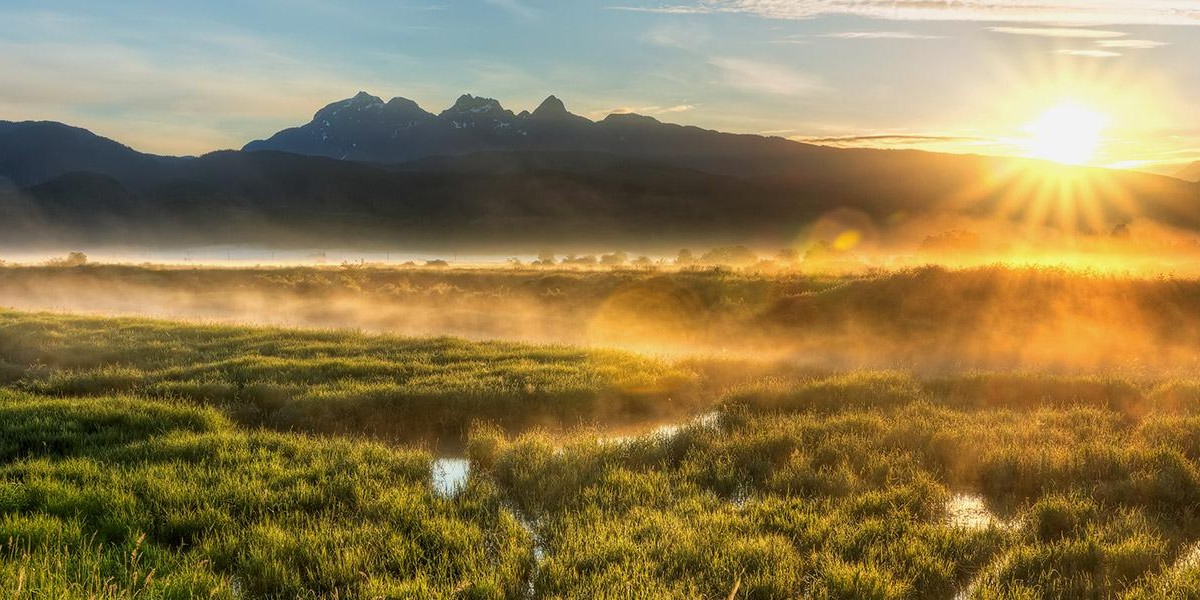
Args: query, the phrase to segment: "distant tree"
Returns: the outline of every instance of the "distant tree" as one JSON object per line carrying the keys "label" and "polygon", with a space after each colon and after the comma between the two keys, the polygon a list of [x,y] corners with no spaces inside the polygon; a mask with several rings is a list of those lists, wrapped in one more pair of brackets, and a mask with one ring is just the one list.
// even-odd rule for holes
{"label": "distant tree", "polygon": [[797,249],[789,247],[780,250],[775,257],[776,262],[784,264],[792,264],[798,261],[800,257]]}
{"label": "distant tree", "polygon": [[1117,225],[1111,232],[1111,236],[1118,239],[1129,239],[1131,234],[1127,223],[1124,222]]}
{"label": "distant tree", "polygon": [[47,262],[47,265],[51,266],[74,267],[85,266],[88,262],[88,258],[85,253],[78,251],[72,251],[67,254],[65,258],[53,259]]}
{"label": "distant tree", "polygon": [[632,261],[632,264],[640,268],[648,268],[654,266],[654,261],[649,257],[644,255],[640,255]]}
{"label": "distant tree", "polygon": [[935,235],[928,236],[920,243],[920,249],[924,251],[951,252],[977,252],[981,250],[983,245],[979,235],[971,231],[955,229],[943,232]]}
{"label": "distant tree", "polygon": [[806,251],[804,257],[804,261],[819,261],[829,259],[840,253],[827,242],[822,240],[817,242]]}
{"label": "distant tree", "polygon": [[506,260],[506,262],[509,266],[516,267],[521,267],[523,264],[519,257],[511,257]]}
{"label": "distant tree", "polygon": [[600,258],[600,264],[607,266],[623,266],[628,260],[628,255],[624,252],[614,252],[616,253],[602,255]]}
{"label": "distant tree", "polygon": [[707,252],[700,257],[700,262],[711,265],[744,266],[756,263],[759,257],[753,251],[746,247],[740,246],[732,246],[715,248]]}
{"label": "distant tree", "polygon": [[561,260],[561,264],[565,265],[586,266],[594,266],[598,263],[596,256],[592,255],[577,256],[573,254],[570,254]]}
{"label": "distant tree", "polygon": [[445,260],[437,259],[429,260],[425,261],[425,266],[427,267],[442,268],[447,267],[451,264]]}
{"label": "distant tree", "polygon": [[531,263],[534,266],[554,266],[556,263],[556,258],[553,252],[546,251],[540,251],[536,260]]}
{"label": "distant tree", "polygon": [[675,263],[678,266],[689,266],[695,263],[696,261],[695,257],[690,249],[685,248],[680,250],[676,258]]}

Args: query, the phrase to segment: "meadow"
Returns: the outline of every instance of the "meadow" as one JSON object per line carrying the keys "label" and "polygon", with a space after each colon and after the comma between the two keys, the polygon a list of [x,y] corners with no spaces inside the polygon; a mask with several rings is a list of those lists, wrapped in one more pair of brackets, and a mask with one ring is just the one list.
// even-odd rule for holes
{"label": "meadow", "polygon": [[414,336],[441,336],[622,349],[662,356],[743,355],[757,361],[776,359],[808,367],[837,369],[901,367],[920,371],[1023,370],[1083,373],[1171,369],[1190,373],[1200,362],[1200,278],[1186,274],[1078,271],[1063,268],[992,266],[955,270],[935,266],[900,270],[827,273],[798,270],[768,271],[706,267],[678,269],[632,268],[392,268],[376,266],[225,268],[90,265],[75,267],[0,267],[0,305],[21,310],[132,316],[231,324],[346,330]]}
{"label": "meadow", "polygon": [[638,421],[687,414],[705,400],[695,370],[626,352],[442,338],[407,338],[351,332],[268,329],[213,325],[192,325],[161,321],[0,312],[0,380],[11,388],[45,396],[63,397],[105,394],[127,394],[219,408],[243,426],[325,433],[348,433],[411,441],[461,440],[472,421],[481,420],[512,428],[571,427],[598,421]]}
{"label": "meadow", "polygon": [[[1200,596],[1200,384],[1193,368],[1200,281],[999,268],[827,276],[705,272],[381,272],[355,295],[362,300],[404,277],[414,282],[405,299],[457,278],[448,306],[491,288],[494,302],[541,297],[546,278],[555,278],[537,314],[596,317],[626,290],[687,290],[695,302],[671,340],[693,339],[706,352],[649,354],[579,345],[396,336],[369,328],[317,330],[5,310],[0,320],[0,594],[15,598],[1048,598],[1194,598]],[[127,285],[130,277],[244,282],[242,289],[277,289],[280,273],[113,268],[112,288]],[[7,272],[12,281],[106,277],[104,269]],[[439,484],[437,473],[442,458],[467,458],[470,469],[451,487]],[[735,325],[746,332],[723,353],[706,344]],[[329,270],[298,270],[287,279],[331,277]],[[628,333],[643,344],[649,333],[631,325]]]}

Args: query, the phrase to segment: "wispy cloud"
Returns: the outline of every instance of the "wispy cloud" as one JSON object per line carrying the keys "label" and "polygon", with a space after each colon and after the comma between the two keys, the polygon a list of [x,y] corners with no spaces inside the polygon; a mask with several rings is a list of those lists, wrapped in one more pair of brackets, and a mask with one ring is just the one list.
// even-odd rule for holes
{"label": "wispy cloud", "polygon": [[658,47],[692,50],[701,46],[710,40],[711,36],[708,30],[701,24],[680,22],[667,22],[654,27],[643,34],[641,40]]}
{"label": "wispy cloud", "polygon": [[591,111],[587,115],[593,119],[597,119],[612,114],[667,115],[687,112],[695,110],[696,106],[692,104],[682,104],[664,107],[655,105],[638,107],[626,106],[603,109]]}
{"label": "wispy cloud", "polygon": [[943,36],[918,34],[910,32],[896,31],[853,31],[849,32],[839,32],[823,34],[819,37],[844,39],[865,40],[924,40],[943,39]]}
{"label": "wispy cloud", "polygon": [[[0,40],[0,70],[8,81],[21,83],[0,87],[0,112],[5,118],[65,120],[116,138],[141,150],[163,153],[199,153],[219,148],[240,147],[245,142],[303,118],[331,100],[342,97],[360,85],[349,72],[340,74],[294,56],[262,39],[232,31],[210,31],[174,40],[174,54],[120,41],[90,39],[88,34],[97,24],[85,19],[42,19],[52,25],[43,39]],[[137,37],[137,30],[123,37]]]}
{"label": "wispy cloud", "polygon": [[1127,33],[1109,30],[1063,27],[990,27],[989,31],[1006,34],[1077,40],[1092,40],[1097,48],[1069,49],[1058,49],[1054,53],[1066,55],[1096,58],[1113,58],[1123,56],[1117,49],[1150,49],[1168,45],[1164,42],[1138,39],[1117,39],[1127,37]]}
{"label": "wispy cloud", "polygon": [[1044,37],[1065,38],[1100,39],[1125,37],[1127,33],[1117,31],[1060,27],[1056,28],[1028,27],[990,27],[990,31],[998,33]]}
{"label": "wispy cloud", "polygon": [[532,20],[538,17],[539,13],[534,9],[524,3],[520,0],[483,0],[488,4],[503,10],[516,17],[525,20]]}
{"label": "wispy cloud", "polygon": [[666,14],[708,14],[717,11],[712,8],[704,6],[692,6],[676,5],[649,7],[627,6],[616,5],[618,6],[608,6],[607,9],[621,11]]}
{"label": "wispy cloud", "polygon": [[1140,49],[1152,49],[1170,45],[1166,42],[1149,40],[1131,39],[1123,39],[1121,40],[1102,40],[1097,42],[1098,46],[1105,48]]}
{"label": "wispy cloud", "polygon": [[1084,49],[1061,49],[1056,52],[1059,54],[1084,57],[1099,58],[1113,58],[1122,56],[1122,54],[1108,50]]}
{"label": "wispy cloud", "polygon": [[838,14],[897,20],[978,21],[1059,24],[1151,24],[1200,25],[1200,0],[1156,0],[1152,2],[1139,0],[975,0],[967,2],[959,0],[700,0],[688,3],[611,7],[623,10],[680,14],[709,13],[746,13],[781,19],[808,19],[824,15]]}
{"label": "wispy cloud", "polygon": [[733,87],[752,92],[763,92],[781,95],[805,95],[824,89],[824,85],[815,77],[795,70],[787,66],[747,59],[728,57],[719,57],[710,60],[710,64],[716,67],[720,72],[724,82]]}
{"label": "wispy cloud", "polygon": [[981,142],[986,140],[982,138],[968,136],[938,135],[890,134],[869,134],[867,135],[830,136],[819,137],[807,136],[792,136],[787,138],[796,141],[813,144],[844,146],[908,146],[935,143]]}

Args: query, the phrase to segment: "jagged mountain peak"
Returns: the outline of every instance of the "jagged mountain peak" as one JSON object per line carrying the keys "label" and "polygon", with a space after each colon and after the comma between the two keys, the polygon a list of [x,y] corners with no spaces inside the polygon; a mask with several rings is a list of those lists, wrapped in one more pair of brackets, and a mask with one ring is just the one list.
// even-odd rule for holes
{"label": "jagged mountain peak", "polygon": [[1187,181],[1196,182],[1200,182],[1200,161],[1196,161],[1178,172],[1175,177]]}
{"label": "jagged mountain peak", "polygon": [[465,94],[460,96],[454,105],[442,113],[443,115],[462,114],[466,113],[479,114],[488,114],[497,115],[507,112],[497,100],[490,98],[474,96],[470,94]]}
{"label": "jagged mountain peak", "polygon": [[[600,124],[570,112],[560,97],[549,95],[532,112],[523,110],[519,116],[495,99],[468,93],[458,97],[452,106],[436,114],[426,112],[411,100],[401,97],[393,98],[385,104],[375,96],[362,92],[356,96],[327,106],[310,123],[279,132],[266,140],[257,140],[246,145],[246,150],[272,150],[350,160],[392,163],[434,156],[454,156],[483,151],[552,149],[557,150],[613,151],[628,143],[621,136],[636,130],[652,131],[656,120],[635,115],[623,115]],[[666,148],[678,142],[672,140],[650,140]],[[625,125],[613,127],[614,122]]]}
{"label": "jagged mountain peak", "polygon": [[384,106],[383,99],[361,91],[353,97],[335,102],[328,105],[317,112],[314,119],[327,119],[336,117],[346,112],[353,113],[358,113],[369,110],[375,110]]}
{"label": "jagged mountain peak", "polygon": [[566,108],[564,103],[558,97],[551,95],[544,100],[530,115],[531,119],[538,122],[556,125],[574,125],[579,126],[592,124],[591,121],[581,116],[570,113]]}
{"label": "jagged mountain peak", "polygon": [[562,100],[551,94],[534,110],[532,114],[539,117],[558,116],[569,114]]}

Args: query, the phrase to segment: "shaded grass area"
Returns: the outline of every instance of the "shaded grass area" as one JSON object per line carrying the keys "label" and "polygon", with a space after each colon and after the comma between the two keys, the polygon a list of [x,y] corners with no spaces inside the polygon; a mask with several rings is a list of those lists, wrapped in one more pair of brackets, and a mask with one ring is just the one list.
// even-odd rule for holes
{"label": "shaded grass area", "polygon": [[[982,374],[926,381],[888,372],[847,374],[818,380],[745,389],[725,400],[716,419],[694,424],[673,435],[648,436],[623,442],[584,437],[565,443],[535,433],[511,438],[485,428],[474,431],[469,448],[478,477],[496,481],[518,509],[531,520],[547,555],[534,577],[538,597],[618,596],[634,589],[651,590],[654,597],[721,597],[778,598],[951,598],[1140,598],[1157,597],[1169,588],[1176,597],[1196,597],[1199,563],[1185,558],[1200,533],[1200,396],[1178,393],[1179,383],[1144,390],[1120,380]],[[953,518],[955,494],[979,495],[997,516],[993,520],[967,525]],[[1017,379],[1021,393],[986,394]]]}
{"label": "shaded grass area", "polygon": [[44,395],[71,396],[129,393],[221,407],[239,423],[316,432],[348,432],[411,440],[459,440],[471,421],[480,419],[515,428],[614,419],[648,419],[686,412],[700,402],[697,376],[692,370],[622,352],[495,342],[473,342],[450,338],[401,338],[368,334],[194,325],[135,319],[90,318],[0,311],[0,380],[14,388]]}
{"label": "shaded grass area", "polygon": [[452,500],[434,495],[429,478],[431,458],[425,453],[394,449],[366,441],[327,440],[287,434],[240,431],[213,409],[174,406],[126,398],[50,399],[0,391],[0,593],[7,598],[264,598],[451,597],[504,598],[521,587],[531,560],[527,533],[501,508],[498,493],[486,485],[473,485]]}

